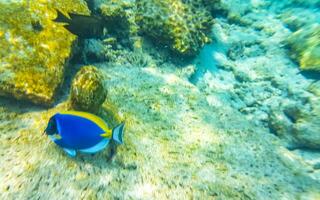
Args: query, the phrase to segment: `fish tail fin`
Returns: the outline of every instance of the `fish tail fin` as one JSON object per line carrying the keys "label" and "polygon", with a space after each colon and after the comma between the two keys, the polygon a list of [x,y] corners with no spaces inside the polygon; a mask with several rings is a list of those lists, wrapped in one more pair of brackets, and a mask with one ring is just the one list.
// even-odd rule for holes
{"label": "fish tail fin", "polygon": [[57,16],[53,21],[57,22],[61,22],[68,23],[72,20],[70,19],[60,11],[58,9],[57,11]]}
{"label": "fish tail fin", "polygon": [[119,144],[123,144],[123,136],[124,128],[125,124],[123,123],[121,123],[112,130],[112,138],[115,142]]}

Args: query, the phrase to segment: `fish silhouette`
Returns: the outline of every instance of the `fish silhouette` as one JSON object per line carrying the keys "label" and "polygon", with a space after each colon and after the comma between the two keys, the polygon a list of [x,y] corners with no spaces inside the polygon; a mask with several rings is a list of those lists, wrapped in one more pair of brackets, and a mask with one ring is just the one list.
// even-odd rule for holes
{"label": "fish silhouette", "polygon": [[92,154],[101,151],[107,147],[109,143],[113,141],[117,144],[123,144],[124,123],[122,123],[112,129],[110,128],[104,120],[97,116],[90,113],[83,112],[77,111],[66,111],[64,112],[60,112],[51,117],[45,130],[46,135],[48,135],[52,141],[62,148],[68,155],[73,157],[76,156],[77,152],[88,153]]}
{"label": "fish silhouette", "polygon": [[89,16],[85,15],[70,13],[67,14],[71,17],[69,18],[62,13],[58,10],[57,11],[57,17],[52,21],[65,23],[64,27],[72,33],[76,35],[81,38],[102,38],[104,35],[106,29],[105,26],[105,22],[101,17],[94,15]]}

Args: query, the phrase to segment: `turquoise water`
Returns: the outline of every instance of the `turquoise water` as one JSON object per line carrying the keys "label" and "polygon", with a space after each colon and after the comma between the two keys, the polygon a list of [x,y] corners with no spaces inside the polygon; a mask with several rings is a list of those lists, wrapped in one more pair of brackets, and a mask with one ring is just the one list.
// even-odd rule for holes
{"label": "turquoise water", "polygon": [[66,0],[48,1],[0,0],[0,199],[223,199],[306,199],[315,200],[320,199],[320,82],[320,48],[319,1],[219,0],[204,1],[200,0],[132,0],[98,1]]}

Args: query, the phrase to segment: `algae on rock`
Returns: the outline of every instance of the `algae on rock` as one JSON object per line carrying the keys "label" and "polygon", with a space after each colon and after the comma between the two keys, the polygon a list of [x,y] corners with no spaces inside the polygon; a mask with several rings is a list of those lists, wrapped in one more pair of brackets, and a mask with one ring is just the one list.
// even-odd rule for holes
{"label": "algae on rock", "polygon": [[135,7],[134,3],[122,0],[113,0],[109,1],[105,1],[99,6],[100,12],[102,16],[105,20],[107,22],[108,32],[114,33],[116,37],[123,40],[123,39],[127,39],[127,42],[126,40],[128,46],[132,45],[138,37],[138,29],[139,29],[136,23],[135,22]]}
{"label": "algae on rock", "polygon": [[272,130],[276,133],[278,137],[282,139],[287,143],[287,147],[291,149],[301,148],[308,149],[320,149],[320,112],[320,107],[319,103],[320,99],[319,97],[315,97],[315,99],[311,100],[311,108],[306,108],[302,106],[292,105],[287,106],[282,112],[277,110],[272,112],[269,117],[269,125]]}
{"label": "algae on rock", "polygon": [[83,66],[80,70],[76,75],[73,81],[71,89],[70,97],[71,105],[74,109],[79,110],[87,111],[96,113],[99,109],[105,100],[107,95],[104,85],[103,80],[103,76],[97,68],[93,66]]}
{"label": "algae on rock", "polygon": [[0,95],[9,96],[30,101],[34,103],[46,105],[52,104],[56,91],[62,83],[64,74],[64,69],[72,50],[72,45],[77,37],[66,30],[63,26],[59,25],[52,21],[56,16],[56,8],[66,13],[71,12],[85,14],[89,14],[89,10],[84,2],[79,0],[69,0],[65,1],[59,0],[57,1],[42,1],[0,2]]}
{"label": "algae on rock", "polygon": [[320,102],[320,97],[316,97],[311,100],[311,107],[310,111],[300,112],[294,125],[293,126],[293,136],[298,140],[300,145],[304,148],[316,149],[320,150]]}
{"label": "algae on rock", "polygon": [[299,63],[301,71],[302,70],[320,71],[320,25],[316,23],[313,24],[304,26],[302,28],[295,32],[289,37],[287,41],[289,45],[291,48],[291,54]]}
{"label": "algae on rock", "polygon": [[217,10],[222,10],[222,4],[221,0],[182,0],[182,2],[190,5],[192,9],[196,10],[200,8],[204,8],[206,9],[213,15],[216,13],[213,13]]}
{"label": "algae on rock", "polygon": [[194,9],[188,4],[186,4],[179,0],[167,0],[163,1],[155,0],[137,0],[137,14],[136,19],[142,32],[153,39],[157,43],[161,43],[168,46],[174,52],[186,56],[192,56],[197,54],[204,44],[210,42],[209,35],[213,21],[213,20],[209,12],[203,8]]}

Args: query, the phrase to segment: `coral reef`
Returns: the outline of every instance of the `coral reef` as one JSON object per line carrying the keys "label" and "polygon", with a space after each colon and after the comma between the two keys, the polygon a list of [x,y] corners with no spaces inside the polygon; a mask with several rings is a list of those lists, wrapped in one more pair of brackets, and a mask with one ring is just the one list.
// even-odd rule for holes
{"label": "coral reef", "polygon": [[65,12],[72,12],[85,14],[89,12],[85,3],[79,0],[72,0],[62,1],[25,1],[17,2],[13,1],[6,2],[0,1],[0,61],[0,95],[12,96],[18,99],[23,99],[31,101],[35,103],[47,105],[52,103],[56,91],[59,87],[63,79],[64,68],[71,54],[72,45],[76,37],[63,28],[52,21],[56,14],[55,8]]}
{"label": "coral reef", "polygon": [[167,0],[163,1],[155,0],[137,0],[137,10],[138,8],[136,19],[142,32],[153,39],[157,44],[161,43],[168,46],[172,50],[180,55],[188,56],[192,56],[198,53],[205,43],[210,42],[209,35],[212,23],[213,23],[211,15],[209,14],[207,10],[202,8],[194,9],[188,4],[186,4],[179,0]]}
{"label": "coral reef", "polygon": [[310,24],[312,25],[307,25],[302,27],[302,28],[295,32],[289,37],[287,41],[290,46],[291,50],[290,52],[293,57],[299,62],[300,69],[303,70],[320,71],[320,25],[318,24]]}
{"label": "coral reef", "polygon": [[141,67],[154,66],[155,62],[153,58],[146,51],[148,50],[145,50],[140,47],[135,48],[131,50],[127,48],[123,48],[122,46],[116,46],[116,39],[114,38],[109,38],[103,42],[104,44],[104,56],[108,62],[112,65],[119,65],[134,66]]}
{"label": "coral reef", "polygon": [[190,8],[194,10],[199,10],[199,8],[203,9],[203,8],[210,12],[212,16],[216,16],[216,12],[224,12],[222,11],[226,9],[223,6],[223,1],[219,0],[181,0],[183,3],[188,4],[192,7]]}
{"label": "coral reef", "polygon": [[106,55],[105,56],[107,49],[106,45],[100,40],[96,39],[91,38],[93,39],[86,39],[78,42],[77,48],[73,57],[72,61],[78,63],[82,63],[86,64],[90,63],[103,62],[107,60]]}
{"label": "coral reef", "polygon": [[[118,38],[119,41],[126,44],[128,46],[133,44],[138,37],[138,27],[135,22],[135,6],[134,2],[127,1],[121,0],[113,0],[111,1],[105,1],[99,6],[99,10],[102,16],[107,23],[108,31]],[[123,41],[125,38],[127,41]]]}
{"label": "coral reef", "polygon": [[80,70],[76,75],[72,83],[70,95],[70,102],[73,109],[78,110],[87,111],[95,113],[98,111],[105,100],[107,95],[107,92],[104,86],[103,80],[103,76],[97,68],[93,66],[83,66]]}
{"label": "coral reef", "polygon": [[[289,149],[312,149],[314,152],[319,150],[319,129],[319,112],[317,108],[317,103],[319,106],[319,83],[314,83],[309,87],[311,80],[306,78],[303,74],[299,73],[297,66],[288,56],[287,49],[279,47],[279,43],[285,41],[293,33],[279,20],[272,19],[270,12],[263,12],[259,15],[255,15],[249,12],[241,18],[249,23],[250,26],[243,26],[241,22],[230,25],[230,20],[221,19],[217,19],[213,29],[213,34],[215,37],[215,44],[221,44],[209,54],[214,56],[218,70],[211,73],[207,68],[201,70],[206,71],[197,84],[202,91],[208,94],[207,98],[210,105],[218,107],[222,106],[225,107],[226,102],[243,114],[243,116],[252,122],[266,128],[271,129],[270,132],[281,138],[283,145]],[[263,39],[267,37],[268,42]],[[206,66],[203,63],[201,67]],[[203,59],[206,64],[207,60]]]}
{"label": "coral reef", "polygon": [[[244,25],[248,25],[248,23],[247,19],[244,19],[243,16],[244,16],[251,11],[263,6],[268,3],[265,1],[257,1],[237,0],[202,0],[204,3],[209,9],[213,15],[217,12],[223,15],[225,15],[229,22],[232,23]],[[201,1],[201,0],[197,0],[197,1]]]}
{"label": "coral reef", "polygon": [[[287,50],[282,44],[292,33],[279,14],[287,1],[248,0],[108,0],[56,0],[29,1],[30,5],[15,0],[0,2],[0,32],[0,88],[9,87],[18,73],[34,82],[21,81],[25,88],[38,88],[41,80],[55,87],[55,83],[61,82],[66,58],[70,57],[72,44],[76,37],[51,20],[55,17],[55,8],[61,9],[63,13],[72,12],[87,14],[91,12],[104,16],[109,22],[108,32],[103,40],[89,39],[82,41],[83,47],[79,52],[80,60],[91,65],[71,65],[65,73],[66,81],[62,88],[64,92],[56,106],[47,109],[22,101],[14,101],[0,97],[0,199],[219,199],[320,199],[320,159],[319,146],[320,90],[319,83],[306,78],[288,56]],[[52,115],[69,109],[88,111],[100,116],[112,127],[124,121],[126,125],[124,144],[118,147],[115,157],[109,160],[109,155],[116,151],[115,146],[93,155],[80,155],[75,158],[70,158],[42,133]],[[216,18],[210,36],[214,42],[204,48],[192,63],[176,64],[172,61],[177,54],[187,56],[194,55],[208,39],[211,20],[217,8],[226,12]],[[302,19],[295,27],[299,29],[311,24]],[[38,98],[28,97],[24,94],[23,98],[36,102],[46,102]],[[136,21],[141,25],[141,35],[136,37]],[[76,74],[68,97],[69,81]],[[32,94],[47,96],[46,92],[38,92],[32,89]],[[12,86],[6,90],[12,95],[16,92]],[[191,77],[199,75],[198,81],[190,82]],[[164,44],[155,47],[154,41]],[[85,1],[90,5],[90,12],[86,7]],[[177,57],[182,60],[189,60],[182,56]],[[119,19],[119,28],[114,24]],[[289,2],[302,2],[302,0],[293,0]],[[165,46],[173,51],[166,51]]]}

